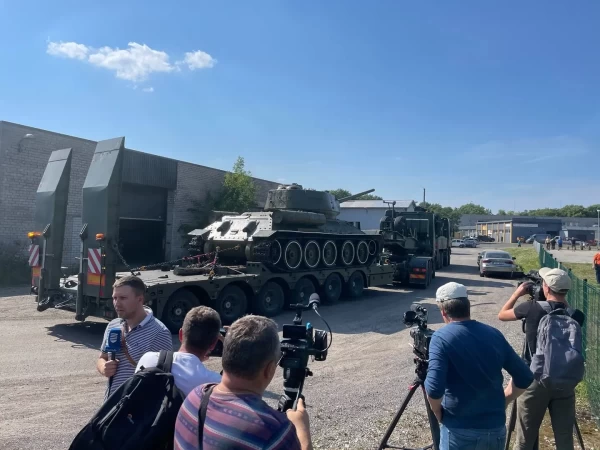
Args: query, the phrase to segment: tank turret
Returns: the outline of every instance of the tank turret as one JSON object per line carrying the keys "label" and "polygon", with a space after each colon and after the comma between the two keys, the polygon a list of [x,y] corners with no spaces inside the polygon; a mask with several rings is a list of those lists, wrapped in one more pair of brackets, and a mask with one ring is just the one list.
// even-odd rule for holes
{"label": "tank turret", "polygon": [[220,248],[219,259],[222,262],[243,264],[248,261],[262,262],[283,271],[293,271],[305,269],[362,266],[373,263],[381,250],[383,241],[377,232],[370,234],[362,231],[351,223],[337,219],[340,213],[340,204],[374,191],[373,189],[346,197],[338,200],[328,192],[306,189],[297,184],[279,186],[268,192],[264,210],[260,212],[248,212],[237,215],[225,215],[204,229],[192,231],[195,249],[199,248],[199,242],[203,242],[203,249],[206,254]]}

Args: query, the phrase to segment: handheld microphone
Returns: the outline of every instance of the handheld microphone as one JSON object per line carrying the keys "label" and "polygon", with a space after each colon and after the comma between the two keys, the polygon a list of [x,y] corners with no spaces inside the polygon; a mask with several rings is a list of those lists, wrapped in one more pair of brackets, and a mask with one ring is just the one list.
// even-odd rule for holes
{"label": "handheld microphone", "polygon": [[109,360],[114,360],[116,352],[121,351],[121,334],[122,332],[120,328],[111,328],[108,335],[107,342],[103,351],[109,355]]}

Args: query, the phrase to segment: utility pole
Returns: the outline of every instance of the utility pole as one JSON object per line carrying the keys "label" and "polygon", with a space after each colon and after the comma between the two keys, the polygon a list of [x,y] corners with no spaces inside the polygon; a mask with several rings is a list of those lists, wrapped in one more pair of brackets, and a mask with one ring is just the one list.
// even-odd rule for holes
{"label": "utility pole", "polygon": [[426,201],[426,190],[427,189],[423,188],[423,201],[424,205]]}

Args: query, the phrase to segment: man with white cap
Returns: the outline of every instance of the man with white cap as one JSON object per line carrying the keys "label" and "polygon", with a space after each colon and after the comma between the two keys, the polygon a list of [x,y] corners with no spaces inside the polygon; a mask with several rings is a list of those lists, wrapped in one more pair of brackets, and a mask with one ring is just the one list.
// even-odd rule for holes
{"label": "man with white cap", "polygon": [[[516,424],[517,440],[514,448],[520,450],[533,449],[538,439],[539,432],[546,410],[549,409],[557,450],[570,450],[574,449],[573,430],[575,418],[575,394],[574,389],[567,390],[549,389],[536,380],[530,386],[517,402],[518,419]],[[571,279],[565,271],[558,269],[543,268],[538,271],[542,280],[542,287],[546,302],[536,301],[526,301],[515,307],[516,300],[528,293],[531,282],[521,284],[502,308],[498,315],[500,321],[512,321],[525,319],[526,351],[524,356],[527,363],[531,363],[531,356],[536,354],[538,327],[542,318],[549,312],[559,309],[569,309],[566,296],[571,287]],[[572,318],[582,326],[586,317],[580,310],[569,311]]]}
{"label": "man with white cap", "polygon": [[[534,378],[531,371],[497,329],[470,318],[470,304],[466,287],[461,284],[450,282],[440,287],[436,294],[436,300],[446,325],[433,333],[429,351],[429,366],[425,384],[428,399],[434,413],[440,422],[440,450],[462,450],[469,449],[494,450],[503,448],[506,435],[506,406],[529,386]],[[502,368],[512,376],[511,384],[504,390]]]}

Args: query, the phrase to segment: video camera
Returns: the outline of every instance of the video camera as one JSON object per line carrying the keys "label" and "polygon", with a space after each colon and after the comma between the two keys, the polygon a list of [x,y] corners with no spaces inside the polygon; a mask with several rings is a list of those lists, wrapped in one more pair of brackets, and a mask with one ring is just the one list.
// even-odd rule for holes
{"label": "video camera", "polygon": [[426,365],[429,358],[429,349],[432,335],[435,332],[427,327],[428,313],[426,308],[420,305],[412,304],[410,310],[404,313],[404,324],[407,326],[411,326],[410,335],[413,339],[413,352],[417,357],[415,363],[425,364],[424,370],[426,370]]}
{"label": "video camera", "polygon": [[[532,282],[528,287],[527,293],[529,294],[530,300],[535,301],[545,301],[546,299],[543,291],[542,284],[543,280],[539,274],[539,272],[535,270],[531,270],[523,276]],[[519,282],[518,285],[519,286],[524,282]]]}
{"label": "video camera", "polygon": [[283,338],[281,342],[282,355],[279,364],[283,369],[283,376],[284,394],[279,398],[278,410],[284,412],[293,407],[295,411],[299,397],[303,399],[302,390],[306,376],[313,376],[312,372],[308,368],[308,361],[311,356],[318,361],[325,361],[331,342],[328,346],[327,332],[322,330],[314,329],[309,321],[306,325],[302,325],[302,312],[312,309],[325,322],[331,334],[330,327],[317,311],[321,300],[317,294],[312,294],[307,305],[301,304],[289,305],[297,310],[292,324],[283,325]]}

